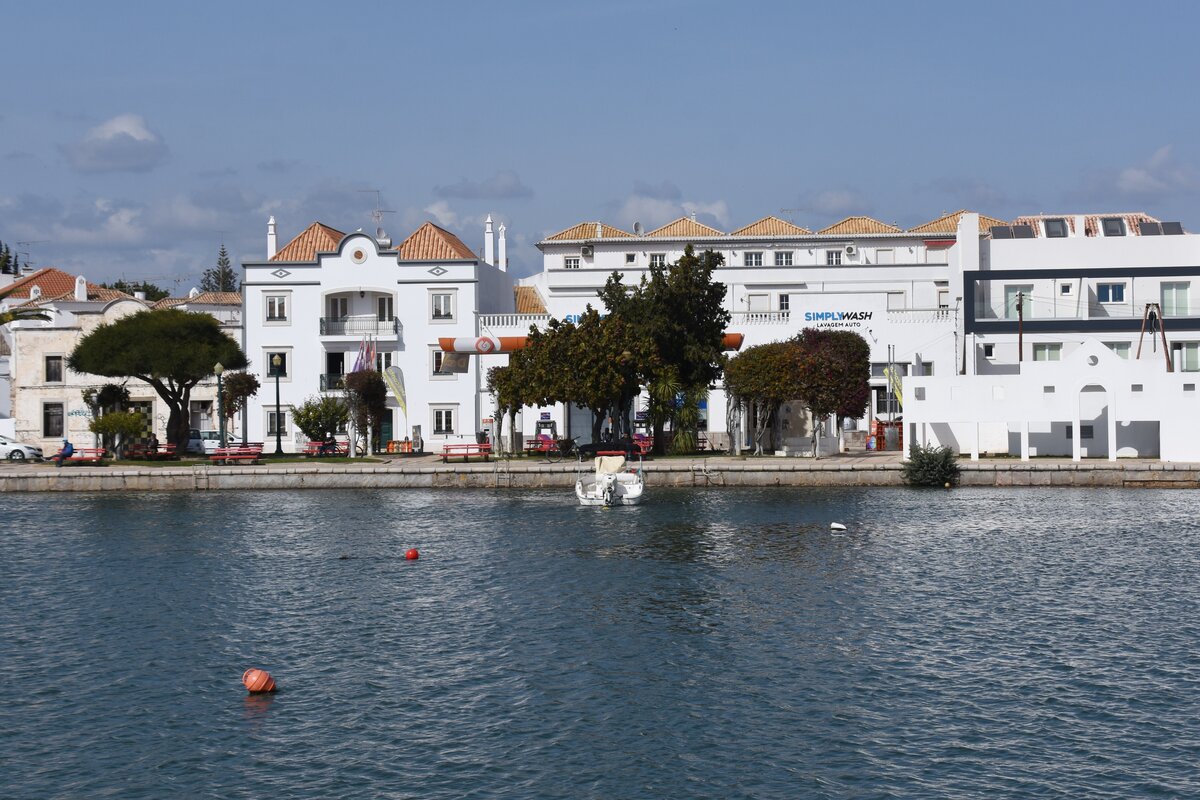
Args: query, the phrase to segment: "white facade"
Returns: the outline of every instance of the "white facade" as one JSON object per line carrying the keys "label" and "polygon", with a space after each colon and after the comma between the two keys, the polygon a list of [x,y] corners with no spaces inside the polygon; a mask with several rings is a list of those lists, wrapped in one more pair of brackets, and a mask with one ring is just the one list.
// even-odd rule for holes
{"label": "white facade", "polygon": [[[269,224],[267,259],[244,262],[245,352],[262,386],[248,413],[248,439],[264,443],[270,453],[277,437],[284,452],[300,452],[308,440],[292,423],[292,408],[324,393],[342,394],[344,376],[352,371],[364,340],[373,343],[377,352],[374,369],[396,367],[403,373],[404,405],[389,389],[388,416],[381,433],[385,441],[422,440],[429,451],[448,441],[474,441],[481,415],[479,363],[469,358],[465,372],[446,371],[438,337],[477,336],[479,315],[513,311],[513,281],[504,270],[475,255],[453,235],[428,223],[395,248],[381,232],[375,237],[360,231],[346,235],[316,223],[276,253],[274,218]],[[278,354],[283,368],[277,382],[269,365]]]}

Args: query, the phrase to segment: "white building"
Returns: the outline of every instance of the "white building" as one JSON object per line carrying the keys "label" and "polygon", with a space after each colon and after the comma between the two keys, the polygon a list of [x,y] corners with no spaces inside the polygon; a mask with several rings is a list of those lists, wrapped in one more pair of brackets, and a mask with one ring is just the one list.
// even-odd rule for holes
{"label": "white building", "polygon": [[[505,231],[499,226],[499,258],[494,257],[492,222],[488,217],[483,257],[477,255],[453,234],[428,222],[395,247],[381,230],[374,236],[358,231],[346,234],[316,221],[278,251],[274,217],[268,223],[267,257],[262,261],[244,261],[245,351],[263,386],[248,413],[248,439],[265,442],[270,452],[277,437],[285,453],[302,450],[307,439],[292,423],[291,409],[324,393],[342,393],[344,376],[353,369],[363,342],[371,342],[377,351],[374,367],[381,371],[395,366],[403,375],[404,399],[389,390],[388,415],[380,435],[385,441],[421,438],[427,450],[438,449],[444,441],[474,440],[482,417],[479,364],[467,358],[464,372],[451,371],[438,344],[439,337],[477,337],[479,316],[513,312],[513,282],[505,268]],[[277,380],[270,366],[277,356],[281,364]]]}
{"label": "white building", "polygon": [[910,435],[927,444],[943,444],[963,453],[1115,458],[1131,456],[1200,461],[1200,440],[1193,423],[1200,366],[1200,303],[1192,302],[1193,287],[1200,287],[1200,237],[1185,233],[1179,223],[1160,222],[1142,213],[1086,216],[1042,215],[1018,218],[1013,225],[995,226],[980,244],[979,267],[966,266],[954,281],[962,281],[964,345],[962,375],[915,378],[905,383],[905,423]]}

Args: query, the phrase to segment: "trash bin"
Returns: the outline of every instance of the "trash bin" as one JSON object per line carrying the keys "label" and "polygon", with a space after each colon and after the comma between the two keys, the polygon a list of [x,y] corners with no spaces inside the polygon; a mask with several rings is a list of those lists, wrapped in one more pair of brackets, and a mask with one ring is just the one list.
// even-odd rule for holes
{"label": "trash bin", "polygon": [[476,434],[476,443],[480,445],[487,444],[488,442],[488,435],[487,431],[478,431]]}

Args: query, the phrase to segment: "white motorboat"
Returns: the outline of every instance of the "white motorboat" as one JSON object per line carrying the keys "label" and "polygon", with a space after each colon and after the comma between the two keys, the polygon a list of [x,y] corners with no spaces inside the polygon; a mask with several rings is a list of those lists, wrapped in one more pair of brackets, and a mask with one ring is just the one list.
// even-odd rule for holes
{"label": "white motorboat", "polygon": [[581,474],[576,484],[576,494],[582,506],[600,506],[635,505],[641,501],[644,489],[644,476],[640,462],[635,468],[629,468],[624,455],[598,455],[595,460],[595,468],[593,474]]}

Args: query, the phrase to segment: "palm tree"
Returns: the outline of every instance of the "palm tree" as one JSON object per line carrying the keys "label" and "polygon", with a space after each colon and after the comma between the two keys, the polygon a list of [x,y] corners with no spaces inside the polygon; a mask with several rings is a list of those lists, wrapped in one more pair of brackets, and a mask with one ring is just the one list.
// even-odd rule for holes
{"label": "palm tree", "polygon": [[12,309],[0,311],[0,326],[16,321],[33,320],[49,321],[51,318],[50,313],[40,308],[28,307],[20,307]]}

